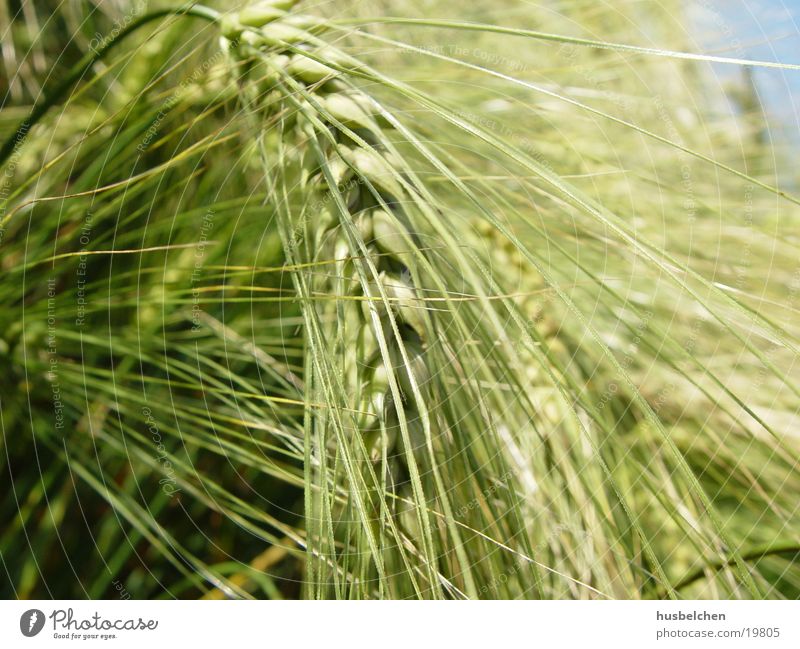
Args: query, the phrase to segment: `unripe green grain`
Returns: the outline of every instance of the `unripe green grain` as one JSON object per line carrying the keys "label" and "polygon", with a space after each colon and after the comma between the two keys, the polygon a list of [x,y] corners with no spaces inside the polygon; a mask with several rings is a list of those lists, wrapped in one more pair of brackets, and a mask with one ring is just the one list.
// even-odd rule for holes
{"label": "unripe green grain", "polygon": [[425,326],[421,302],[414,287],[401,276],[391,273],[382,273],[381,283],[395,313],[405,322],[421,335],[425,332]]}
{"label": "unripe green grain", "polygon": [[[298,152],[300,184],[321,188],[325,193],[324,203],[304,214],[302,223],[291,226],[292,246],[310,246],[309,259],[325,262],[314,275],[314,292],[342,297],[342,303],[319,302],[321,318],[335,324],[330,333],[346,351],[339,378],[354,398],[358,425],[372,463],[394,456],[402,410],[406,412],[412,447],[424,445],[425,435],[414,398],[431,378],[421,340],[426,332],[424,309],[416,288],[396,270],[408,262],[406,253],[415,247],[408,231],[391,211],[373,207],[382,199],[393,206],[409,196],[401,179],[402,166],[381,143],[381,129],[389,124],[373,99],[346,84],[347,72],[360,68],[360,63],[337,48],[323,44],[307,30],[319,32],[322,22],[310,16],[282,16],[283,3],[262,3],[229,21],[228,33],[234,35],[244,26],[239,42],[239,58],[253,56],[263,64],[251,66],[246,73],[259,91],[257,102],[269,115],[280,109],[287,115],[281,122],[282,137],[293,134],[301,139],[288,148]],[[377,283],[365,281],[356,264],[365,263],[378,271]],[[315,140],[322,160],[315,160],[301,142]],[[388,358],[379,351],[376,323],[388,345]],[[395,402],[390,387],[392,376],[399,387],[401,403]],[[279,54],[290,43],[309,53]],[[404,471],[395,459],[384,468],[388,473]],[[424,467],[425,452],[410,450],[419,465]],[[306,84],[309,97],[292,89],[295,82]],[[322,139],[320,121],[328,121],[330,129]],[[397,327],[390,326],[390,312],[397,320]],[[364,298],[357,303],[349,298],[360,296]],[[376,311],[381,322],[372,321]],[[285,79],[284,71],[295,81]]]}
{"label": "unripe green grain", "polygon": [[269,44],[264,37],[262,31],[248,30],[244,30],[239,38],[241,46],[250,46],[253,50],[245,50],[249,56],[256,56],[259,50]]}
{"label": "unripe green grain", "polygon": [[385,157],[373,149],[357,148],[351,149],[342,147],[341,155],[356,171],[359,175],[365,178],[378,187],[394,195],[398,196],[402,194],[402,190],[395,177],[396,170]]}
{"label": "unripe green grain", "polygon": [[331,116],[344,125],[350,128],[363,128],[372,130],[376,127],[376,123],[371,117],[353,97],[340,93],[336,93],[324,98],[322,103],[325,110],[331,114]]}
{"label": "unripe green grain", "polygon": [[346,180],[351,174],[351,169],[341,157],[337,155],[338,156],[331,157],[327,163],[331,175],[335,186],[340,186],[344,184]]}
{"label": "unripe green grain", "polygon": [[[243,33],[243,27],[238,18],[238,14],[225,14],[220,21],[220,29],[222,36],[229,41],[238,39],[238,37]],[[227,44],[223,49],[227,52],[228,48]]]}
{"label": "unripe green grain", "polygon": [[382,209],[377,209],[372,212],[373,229],[375,241],[379,248],[398,257],[405,260],[409,251],[413,249],[413,242],[407,230],[398,222],[397,218]]}
{"label": "unripe green grain", "polygon": [[378,356],[374,356],[371,362],[372,368],[366,370],[366,376],[362,389],[360,410],[362,414],[362,423],[364,428],[371,428],[378,424],[379,420],[383,419],[386,402],[386,397],[389,392],[389,379],[387,369]]}
{"label": "unripe green grain", "polygon": [[328,22],[325,20],[316,16],[305,14],[291,14],[286,17],[284,23],[303,29],[318,28],[324,28],[328,26]]}
{"label": "unripe green grain", "polygon": [[370,213],[362,213],[354,217],[354,225],[359,235],[363,241],[371,241],[373,238],[373,222]]}
{"label": "unripe green grain", "polygon": [[318,83],[326,79],[331,79],[335,77],[339,74],[336,70],[307,57],[300,55],[295,55],[290,62],[287,71],[294,77],[306,83]]}
{"label": "unripe green grain", "polygon": [[262,4],[251,6],[240,11],[238,15],[238,22],[244,26],[258,28],[286,16],[286,11],[270,5],[262,3]]}
{"label": "unripe green grain", "polygon": [[395,348],[392,351],[392,362],[399,381],[401,390],[405,400],[411,400],[414,392],[411,382],[411,375],[421,391],[431,378],[431,374],[427,364],[422,345],[414,340],[407,340],[402,344],[409,363],[406,363],[399,349]]}
{"label": "unripe green grain", "polygon": [[281,54],[271,58],[269,65],[265,60],[258,58],[253,62],[249,70],[250,75],[257,87],[259,94],[266,99],[272,99],[271,93],[275,91],[276,86],[281,77],[279,69],[286,67],[289,58]]}
{"label": "unripe green grain", "polygon": [[276,47],[284,44],[295,44],[309,41],[313,38],[311,34],[305,30],[288,24],[282,21],[269,23],[258,30],[265,45]]}
{"label": "unripe green grain", "polygon": [[263,4],[268,4],[276,8],[281,10],[288,11],[294,7],[298,2],[300,0],[264,0]]}

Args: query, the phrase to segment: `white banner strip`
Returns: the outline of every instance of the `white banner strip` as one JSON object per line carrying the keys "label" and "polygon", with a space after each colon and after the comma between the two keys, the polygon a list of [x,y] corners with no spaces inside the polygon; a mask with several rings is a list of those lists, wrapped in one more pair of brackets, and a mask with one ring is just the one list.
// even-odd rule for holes
{"label": "white banner strip", "polygon": [[219,646],[307,647],[384,649],[420,647],[549,647],[553,646],[626,647],[714,646],[719,647],[800,647],[800,602],[718,601],[648,602],[606,601],[580,602],[538,601],[490,602],[388,602],[118,601],[0,601],[0,647],[88,646],[97,643],[114,647]]}

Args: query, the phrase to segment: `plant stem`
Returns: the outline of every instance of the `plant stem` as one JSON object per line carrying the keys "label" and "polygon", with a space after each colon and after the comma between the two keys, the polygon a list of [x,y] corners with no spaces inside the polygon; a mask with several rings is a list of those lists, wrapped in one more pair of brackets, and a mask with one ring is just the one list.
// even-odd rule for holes
{"label": "plant stem", "polygon": [[[781,541],[762,545],[744,553],[741,558],[745,561],[754,561],[770,555],[783,554],[791,553],[796,554],[800,553],[800,545],[796,542]],[[715,561],[690,573],[678,582],[673,588],[675,591],[679,591],[687,587],[703,578],[708,570],[716,572],[724,567],[734,565],[734,559],[730,559],[722,561]]]}
{"label": "plant stem", "polygon": [[113,36],[102,40],[100,47],[85,54],[81,59],[53,89],[45,94],[45,98],[33,107],[30,113],[6,140],[0,149],[0,165],[4,164],[14,150],[21,146],[31,129],[45,114],[52,106],[57,104],[71,87],[97,62],[128,36],[144,25],[167,16],[190,16],[213,22],[218,21],[220,14],[216,10],[191,3],[181,7],[155,10],[139,17]]}
{"label": "plant stem", "polygon": [[677,51],[581,38],[524,29],[472,22],[426,18],[383,17],[350,19],[331,20],[331,25],[338,25],[348,27],[378,24],[393,24],[465,30],[533,38],[541,40],[588,47],[664,57],[711,63],[719,63],[753,67],[780,69],[799,70],[800,65],[796,64],[720,56],[709,54]]}

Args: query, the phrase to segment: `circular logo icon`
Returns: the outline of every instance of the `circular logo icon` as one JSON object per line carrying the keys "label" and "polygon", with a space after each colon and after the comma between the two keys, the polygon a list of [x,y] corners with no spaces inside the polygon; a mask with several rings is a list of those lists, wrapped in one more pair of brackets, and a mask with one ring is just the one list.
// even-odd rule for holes
{"label": "circular logo icon", "polygon": [[35,609],[31,609],[22,613],[20,620],[20,629],[23,635],[27,637],[32,637],[37,635],[42,629],[45,623],[45,615],[41,610]]}

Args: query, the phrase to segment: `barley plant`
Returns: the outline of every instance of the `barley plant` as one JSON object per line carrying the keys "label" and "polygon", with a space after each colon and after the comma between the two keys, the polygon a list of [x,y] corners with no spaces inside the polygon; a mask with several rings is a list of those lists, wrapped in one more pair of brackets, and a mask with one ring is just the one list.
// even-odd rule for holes
{"label": "barley plant", "polygon": [[678,0],[449,3],[440,1],[268,2],[177,6],[166,1],[2,1],[0,260],[1,592],[5,597],[262,598],[800,598],[799,429],[800,193],[790,139],[776,140],[752,78],[759,73],[796,78],[798,64],[750,60],[734,46],[705,55],[692,34],[688,6]]}

